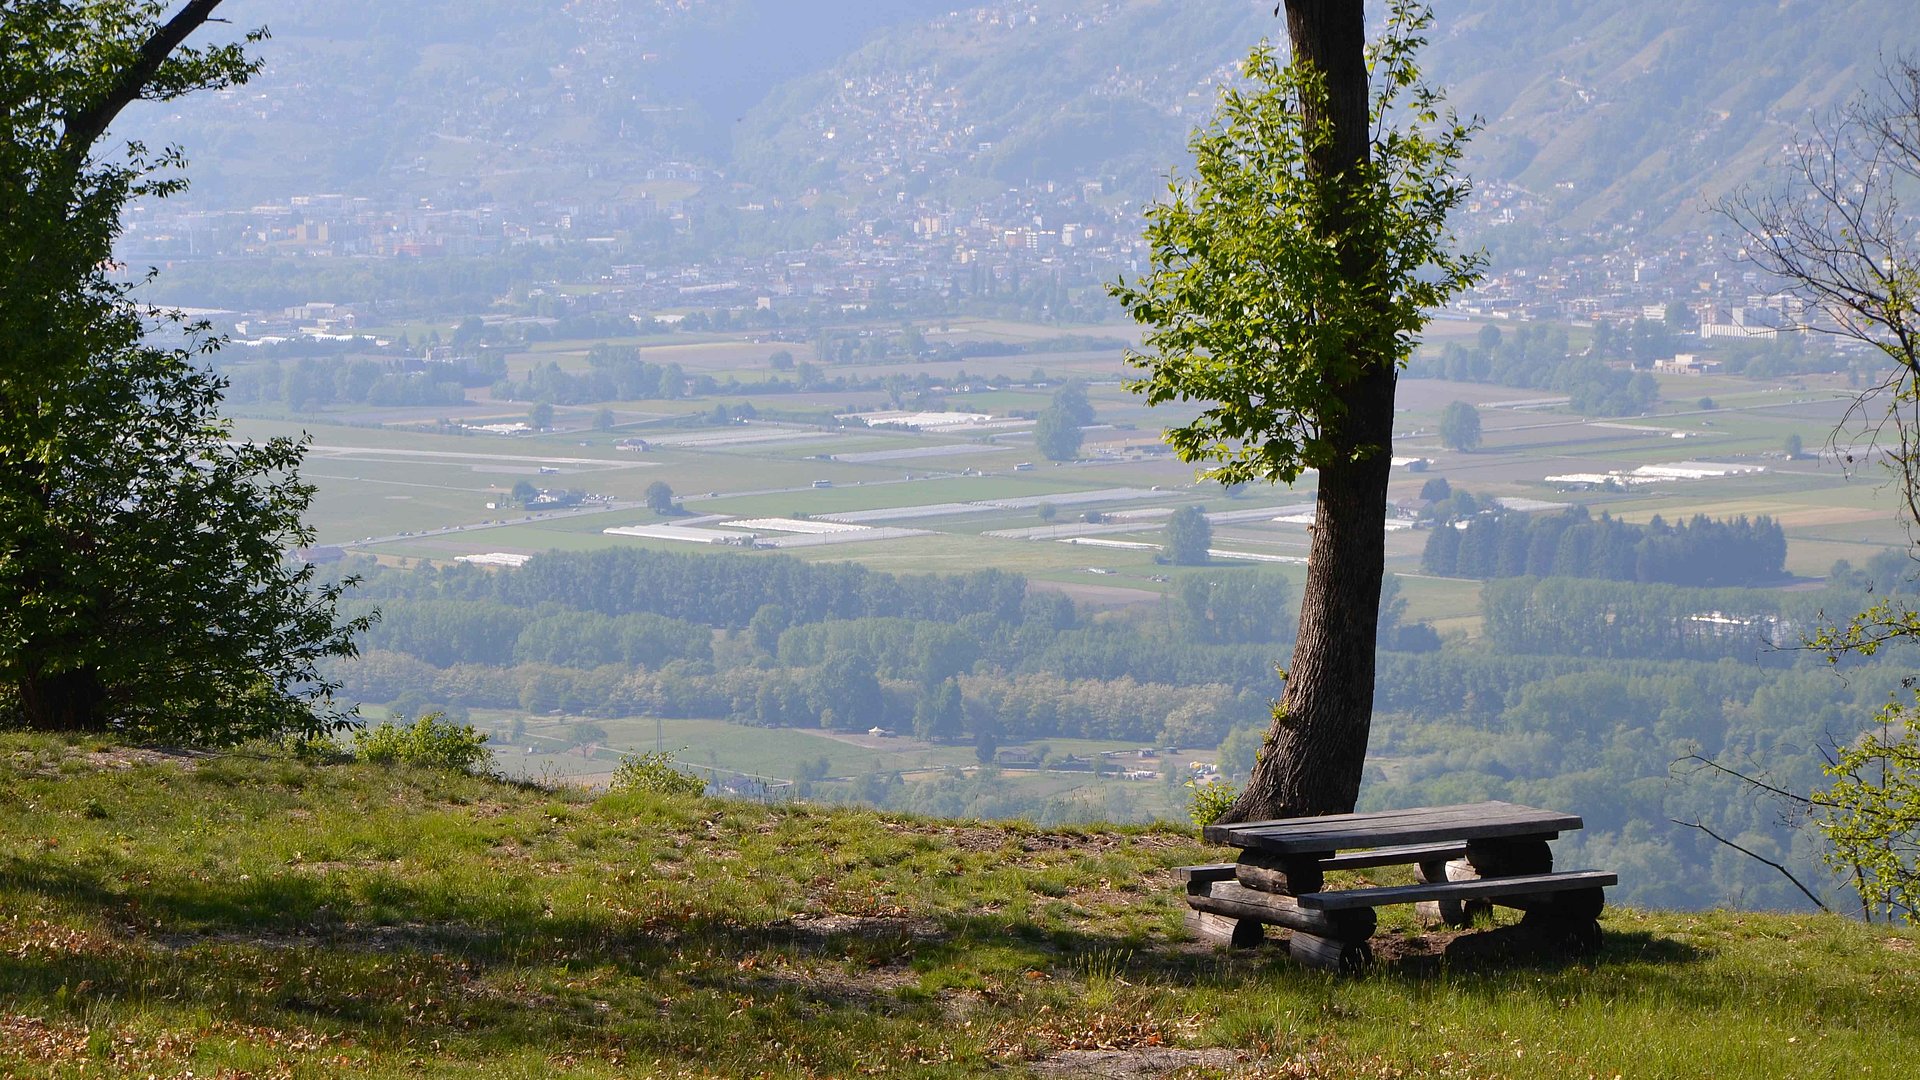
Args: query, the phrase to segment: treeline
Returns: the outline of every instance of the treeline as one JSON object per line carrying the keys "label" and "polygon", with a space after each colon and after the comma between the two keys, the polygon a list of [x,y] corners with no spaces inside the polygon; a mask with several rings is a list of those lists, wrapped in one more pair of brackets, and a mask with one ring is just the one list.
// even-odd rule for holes
{"label": "treeline", "polygon": [[[432,703],[597,715],[719,716],[758,726],[889,727],[990,749],[1002,739],[1064,736],[1202,745],[1218,739],[1235,719],[1282,691],[1275,667],[1293,633],[1293,595],[1283,578],[1257,571],[1216,570],[1185,579],[1163,605],[1089,621],[1060,593],[1028,593],[1023,577],[996,571],[940,576],[894,576],[851,565],[724,553],[687,554],[638,550],[540,556],[521,569],[505,572],[472,567],[368,568],[360,602],[379,605],[385,617],[368,636],[366,656],[337,670],[350,695],[387,702],[404,693]],[[1402,606],[1389,597],[1389,622]]]}
{"label": "treeline", "polygon": [[1811,592],[1741,589],[1702,589],[1566,578],[1517,578],[1489,581],[1482,590],[1483,631],[1490,646],[1509,653],[1614,658],[1730,659],[1776,667],[1824,660],[1823,655],[1800,648],[1801,641],[1830,619],[1826,613],[1859,610],[1863,597],[1837,591]]}
{"label": "treeline", "polygon": [[[1565,327],[1541,323],[1521,323],[1507,332],[1494,325],[1483,326],[1475,344],[1448,342],[1436,356],[1418,356],[1407,365],[1408,376],[1536,389],[1568,394],[1573,410],[1589,416],[1620,416],[1647,412],[1658,400],[1658,383],[1647,373],[1610,367],[1596,354],[1575,355],[1571,351]],[[1648,349],[1649,362],[1659,349]]]}
{"label": "treeline", "polygon": [[492,395],[501,400],[544,401],[559,405],[576,405],[609,401],[662,399],[672,400],[716,392],[720,383],[704,374],[691,382],[679,364],[658,365],[641,359],[638,348],[594,345],[587,354],[589,371],[569,372],[554,362],[534,365],[522,380],[502,379],[493,384]]}
{"label": "treeline", "polygon": [[[770,372],[764,379],[744,380],[732,375],[720,380],[706,373],[688,374],[678,363],[657,364],[644,360],[638,347],[596,344],[588,351],[588,371],[569,371],[553,361],[533,366],[522,379],[499,378],[491,384],[495,399],[570,405],[633,400],[672,400],[719,395],[778,395],[827,392],[886,392],[894,404],[905,403],[911,394],[918,406],[938,407],[937,389],[947,382],[964,383],[973,378],[964,371],[938,378],[928,372],[861,375],[834,372],[808,361],[795,362],[789,350],[777,350],[769,355]],[[958,359],[962,349],[947,357],[939,346],[925,352],[930,359]],[[990,380],[1002,384],[1012,380],[1002,372]],[[878,343],[882,337],[864,339]]]}
{"label": "treeline", "polygon": [[1040,595],[1029,605],[1023,576],[992,569],[957,575],[890,575],[849,563],[809,563],[788,556],[610,550],[594,552],[553,552],[535,558],[520,570],[504,573],[465,564],[404,570],[378,568],[369,573],[358,594],[392,609],[391,600],[486,600],[531,609],[544,604],[611,615],[645,612],[711,627],[745,629],[759,615],[782,628],[796,623],[886,615],[953,622],[972,616],[1000,623],[1019,623],[1029,609],[1051,619],[1066,599]]}
{"label": "treeline", "polygon": [[1423,568],[1431,574],[1488,579],[1518,577],[1575,577],[1707,587],[1754,585],[1783,577],[1787,544],[1782,527],[1770,517],[1713,520],[1701,515],[1671,525],[1658,516],[1642,527],[1602,514],[1596,518],[1577,505],[1560,514],[1484,513],[1433,529],[1423,551]]}
{"label": "treeline", "polygon": [[[565,609],[555,605],[529,609],[491,601],[419,600],[387,606],[364,640],[367,648],[405,653],[440,667],[458,664],[505,665],[535,663],[586,668],[612,664],[657,668],[677,660],[711,660],[711,631],[701,625],[648,613],[610,615]],[[353,614],[363,614],[375,606],[360,600]]]}
{"label": "treeline", "polygon": [[1535,673],[1479,671],[1476,659],[1456,655],[1434,665],[1423,658],[1396,658],[1391,684],[1417,694],[1426,679],[1506,686],[1497,709],[1469,700],[1461,711],[1433,711],[1438,702],[1385,712],[1375,721],[1375,760],[1392,762],[1392,776],[1377,773],[1365,791],[1369,806],[1433,805],[1494,799],[1577,810],[1587,827],[1560,840],[1556,859],[1566,865],[1595,866],[1619,872],[1621,903],[1666,907],[1806,907],[1804,899],[1772,868],[1679,823],[1699,822],[1760,856],[1785,864],[1816,889],[1826,876],[1809,836],[1781,825],[1781,807],[1701,761],[1763,776],[1786,790],[1808,791],[1822,784],[1820,746],[1859,730],[1900,681],[1895,671],[1856,672],[1845,677],[1820,669],[1769,670],[1747,663],[1573,661],[1532,657]]}
{"label": "treeline", "polygon": [[[654,670],[621,663],[591,667],[534,662],[501,665],[460,663],[442,667],[399,651],[372,650],[336,671],[349,695],[368,701],[402,701],[607,718],[634,716],[724,718],[748,726],[821,728],[860,732],[877,725],[947,742],[969,741],[990,751],[999,741],[1058,737],[1124,740],[1143,744],[1212,745],[1240,718],[1261,707],[1264,695],[1219,684],[1175,685],[1131,679],[1069,679],[1053,673],[1024,674],[984,669],[927,686],[920,678],[887,678],[862,657],[844,654],[812,667],[760,666],[752,660],[674,661]],[[951,686],[958,691],[958,712],[944,719],[933,706]]]}
{"label": "treeline", "polygon": [[404,358],[375,358],[345,355],[324,358],[305,356],[285,361],[274,359],[222,368],[220,373],[229,380],[227,399],[236,404],[283,404],[295,411],[331,405],[412,406],[462,403],[466,388],[487,385],[506,371],[504,356],[496,354],[443,363]]}

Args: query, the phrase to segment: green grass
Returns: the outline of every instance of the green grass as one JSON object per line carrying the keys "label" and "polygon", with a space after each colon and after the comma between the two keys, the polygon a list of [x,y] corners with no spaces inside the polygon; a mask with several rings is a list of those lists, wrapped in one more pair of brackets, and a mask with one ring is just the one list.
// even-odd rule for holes
{"label": "green grass", "polygon": [[1900,1076],[1920,1047],[1920,936],[1831,917],[1609,912],[1603,952],[1590,962],[1445,958],[1398,911],[1386,918],[1375,948],[1390,959],[1356,979],[1298,970],[1270,946],[1231,955],[1183,940],[1173,865],[1219,857],[1176,829],[1065,829],[898,818],[857,811],[557,790],[399,768],[304,764],[264,749],[195,757],[7,735],[0,753],[0,1074],[27,1077],[102,1075],[362,1077],[1025,1075],[1043,1067],[1085,1072],[1073,1049],[1219,1051],[1186,1075],[1291,1077],[1426,1076]]}

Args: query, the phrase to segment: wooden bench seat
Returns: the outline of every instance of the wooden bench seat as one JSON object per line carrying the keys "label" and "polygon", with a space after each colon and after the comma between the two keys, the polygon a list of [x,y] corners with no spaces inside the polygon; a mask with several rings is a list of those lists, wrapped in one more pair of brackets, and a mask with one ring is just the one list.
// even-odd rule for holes
{"label": "wooden bench seat", "polygon": [[1309,893],[1293,898],[1300,908],[1319,911],[1333,911],[1432,900],[1488,899],[1511,906],[1529,907],[1524,898],[1580,890],[1597,890],[1617,883],[1616,873],[1599,871],[1569,871],[1563,872],[1396,886],[1374,887]]}
{"label": "wooden bench seat", "polygon": [[[1464,841],[1457,841],[1366,849],[1319,857],[1315,862],[1321,870],[1353,870],[1385,866],[1447,861],[1466,857],[1469,845]],[[1215,863],[1175,867],[1174,872],[1188,887],[1213,881],[1234,879],[1238,863]]]}

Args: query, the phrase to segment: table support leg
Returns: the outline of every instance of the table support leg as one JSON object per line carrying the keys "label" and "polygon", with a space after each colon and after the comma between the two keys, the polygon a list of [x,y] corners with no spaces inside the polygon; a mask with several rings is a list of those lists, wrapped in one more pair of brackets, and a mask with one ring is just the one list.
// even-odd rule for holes
{"label": "table support leg", "polygon": [[1248,948],[1258,946],[1264,939],[1263,925],[1256,920],[1236,918],[1191,909],[1185,913],[1185,926],[1192,937],[1236,948]]}
{"label": "table support leg", "polygon": [[1371,948],[1365,940],[1356,941],[1327,938],[1303,932],[1297,931],[1290,936],[1289,951],[1293,959],[1304,966],[1344,974],[1354,974],[1366,968],[1372,961]]}
{"label": "table support leg", "polygon": [[[1456,929],[1470,927],[1477,916],[1492,909],[1487,901],[1429,900],[1415,903],[1416,917],[1424,924],[1430,926],[1444,925]],[[1481,875],[1464,859],[1447,862],[1438,861],[1418,863],[1418,879],[1424,883],[1475,880]]]}

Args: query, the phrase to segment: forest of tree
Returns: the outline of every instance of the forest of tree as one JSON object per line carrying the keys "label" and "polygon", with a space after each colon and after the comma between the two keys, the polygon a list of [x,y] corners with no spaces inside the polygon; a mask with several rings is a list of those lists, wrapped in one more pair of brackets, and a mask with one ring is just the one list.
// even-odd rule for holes
{"label": "forest of tree", "polygon": [[[1598,349],[1577,354],[1571,347],[1566,328],[1546,323],[1526,323],[1505,330],[1493,325],[1484,326],[1474,343],[1448,342],[1437,355],[1418,356],[1407,365],[1407,376],[1533,389],[1568,394],[1571,408],[1584,415],[1605,416],[1633,415],[1647,411],[1658,399],[1658,385],[1649,373],[1610,367]],[[1630,330],[1627,340],[1637,343],[1621,359],[1639,360],[1644,352],[1647,365],[1657,356],[1672,356],[1667,336],[1660,330]],[[1642,320],[1634,326],[1660,327]]]}
{"label": "forest of tree", "polygon": [[1518,577],[1572,577],[1707,587],[1755,585],[1783,578],[1787,543],[1779,523],[1768,517],[1715,520],[1702,515],[1669,524],[1657,515],[1644,526],[1629,524],[1603,512],[1596,518],[1578,505],[1562,513],[1483,512],[1461,520],[1442,523],[1429,534],[1423,553],[1423,569],[1432,574],[1488,579]]}
{"label": "forest of tree", "polygon": [[[1162,746],[1221,747],[1222,768],[1244,777],[1294,633],[1295,588],[1271,572],[1214,566],[1179,570],[1164,604],[1093,615],[1011,573],[897,577],[853,566],[733,553],[616,552],[542,555],[521,569],[371,567],[356,601],[383,609],[361,658],[334,667],[352,696],[416,711],[437,706],[602,718],[641,716],[724,718],[743,725],[894,729],[991,750],[1061,738],[1096,738]],[[1836,565],[1829,590],[1704,589],[1565,577],[1497,579],[1483,587],[1484,641],[1475,644],[1403,622],[1405,604],[1389,576],[1376,678],[1376,737],[1364,808],[1496,799],[1580,807],[1589,827],[1562,842],[1564,859],[1623,868],[1621,902],[1701,906],[1737,892],[1756,903],[1794,904],[1778,874],[1668,820],[1707,820],[1759,850],[1781,855],[1801,841],[1777,828],[1771,807],[1684,767],[1689,753],[1728,763],[1775,760],[1784,777],[1818,764],[1788,753],[1881,701],[1900,675],[1895,666],[1852,657],[1832,672],[1823,653],[1798,647],[1828,611],[1853,610],[1867,589],[1905,588],[1908,567],[1891,555],[1860,566]],[[879,773],[850,783],[809,785],[815,796],[925,812],[1024,814],[1047,820],[1140,813],[1120,784],[1106,802],[1056,806],[986,773],[923,783]]]}

